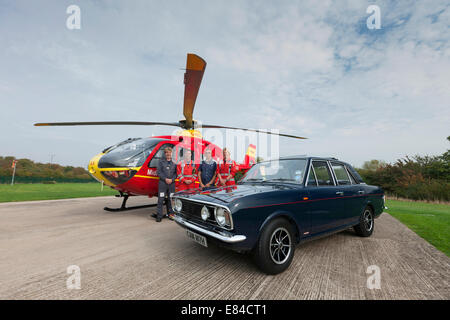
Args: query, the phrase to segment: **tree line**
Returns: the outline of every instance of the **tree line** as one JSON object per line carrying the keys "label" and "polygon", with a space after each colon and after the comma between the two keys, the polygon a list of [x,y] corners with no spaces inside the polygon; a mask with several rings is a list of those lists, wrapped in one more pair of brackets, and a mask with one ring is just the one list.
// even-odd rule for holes
{"label": "tree line", "polygon": [[[416,200],[443,201],[450,201],[450,150],[448,150],[441,155],[435,156],[422,156],[418,155],[412,156],[407,156],[391,164],[378,160],[366,161],[361,168],[357,169],[367,184],[371,184],[381,186],[388,195]],[[450,142],[450,136],[446,139]]]}
{"label": "tree line", "polygon": [[36,183],[49,181],[66,182],[91,182],[95,181],[84,168],[80,167],[66,166],[62,166],[58,164],[41,163],[26,159],[17,159],[11,156],[3,157],[0,156],[0,183],[11,183],[11,179],[13,171],[12,164],[13,160],[17,160],[15,176],[15,181],[19,183]]}

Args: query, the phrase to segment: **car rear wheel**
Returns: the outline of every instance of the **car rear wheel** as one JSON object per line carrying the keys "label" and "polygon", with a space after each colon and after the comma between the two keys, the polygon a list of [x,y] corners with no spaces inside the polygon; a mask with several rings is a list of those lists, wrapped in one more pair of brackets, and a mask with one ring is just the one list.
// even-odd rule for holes
{"label": "car rear wheel", "polygon": [[360,220],[359,224],[354,227],[354,229],[357,234],[358,235],[362,237],[368,237],[373,233],[374,227],[374,217],[372,208],[370,206],[366,206],[360,218]]}
{"label": "car rear wheel", "polygon": [[293,227],[287,220],[280,218],[269,222],[263,229],[256,247],[254,250],[254,256],[256,264],[262,271],[268,274],[277,274],[282,272],[288,268],[292,261],[295,249],[295,235]]}

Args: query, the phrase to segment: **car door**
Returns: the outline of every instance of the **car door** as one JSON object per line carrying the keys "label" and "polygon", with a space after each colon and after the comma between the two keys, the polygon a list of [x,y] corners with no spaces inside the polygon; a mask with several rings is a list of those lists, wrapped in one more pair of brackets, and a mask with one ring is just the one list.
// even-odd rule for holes
{"label": "car door", "polygon": [[351,182],[351,186],[349,186],[351,193],[352,197],[349,201],[348,208],[348,214],[350,215],[349,219],[349,223],[357,223],[366,205],[367,201],[367,195],[364,187],[365,185],[358,182],[358,180],[354,177],[350,169],[347,165],[345,166]]}
{"label": "car door", "polygon": [[352,183],[349,175],[344,164],[338,162],[330,162],[331,166],[336,182],[338,188],[338,192],[342,192],[341,194],[342,198],[341,201],[343,205],[343,211],[341,216],[339,220],[339,225],[343,225],[350,224],[353,220],[355,213],[355,207],[359,193],[358,194],[359,189],[355,187]]}
{"label": "car door", "polygon": [[317,234],[330,231],[339,225],[344,213],[344,204],[342,200],[343,195],[335,194],[341,190],[336,186],[328,162],[325,160],[312,160],[310,167],[310,171],[306,185],[309,197],[308,207],[308,211],[310,215],[311,227],[312,234]]}

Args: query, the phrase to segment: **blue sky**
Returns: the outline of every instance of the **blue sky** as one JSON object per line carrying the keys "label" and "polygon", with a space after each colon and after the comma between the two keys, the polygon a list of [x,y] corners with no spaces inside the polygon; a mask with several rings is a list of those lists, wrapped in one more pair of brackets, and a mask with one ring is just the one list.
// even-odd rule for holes
{"label": "blue sky", "polygon": [[[406,155],[421,154],[440,154],[448,148],[446,137],[450,135],[450,6],[447,1],[264,1],[0,1],[0,104],[2,119],[0,130],[0,155],[13,155],[47,163],[52,153],[56,163],[86,166],[89,159],[105,147],[129,137],[142,137],[173,132],[169,127],[107,127],[39,128],[31,126],[35,122],[117,120],[176,121],[182,118],[183,74],[187,52],[197,53],[208,62],[194,116],[205,123],[268,129],[310,137],[306,142],[280,138],[280,153],[334,156],[357,165],[371,159],[381,159],[389,162]],[[66,8],[73,3],[81,8],[81,30],[66,29]],[[366,26],[367,6],[377,4],[381,10],[381,30],[369,30]],[[243,158],[243,150],[232,155],[239,161]]]}

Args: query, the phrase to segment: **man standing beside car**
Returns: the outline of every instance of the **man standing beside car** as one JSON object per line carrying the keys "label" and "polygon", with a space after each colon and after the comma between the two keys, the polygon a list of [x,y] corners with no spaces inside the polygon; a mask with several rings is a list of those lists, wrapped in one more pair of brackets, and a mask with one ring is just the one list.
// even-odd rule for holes
{"label": "man standing beside car", "polygon": [[200,186],[203,190],[208,190],[214,188],[214,183],[216,178],[217,170],[217,166],[216,162],[212,158],[212,153],[211,149],[206,149],[204,152],[205,160],[203,160],[199,167],[198,171],[198,175]]}
{"label": "man standing beside car", "polygon": [[167,196],[166,209],[167,207],[167,215],[169,219],[173,220],[173,212],[171,204],[171,197],[175,190],[176,168],[176,164],[172,160],[172,148],[167,146],[164,150],[165,158],[159,160],[157,168],[157,174],[159,178],[158,189],[158,200],[156,222],[161,222],[163,215],[163,203],[166,196]]}

